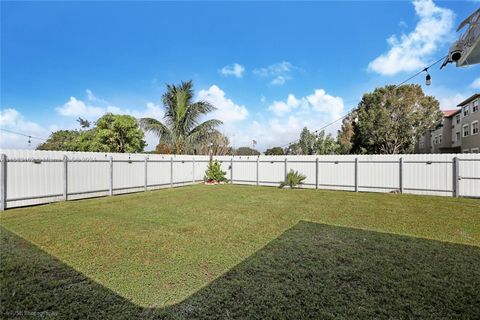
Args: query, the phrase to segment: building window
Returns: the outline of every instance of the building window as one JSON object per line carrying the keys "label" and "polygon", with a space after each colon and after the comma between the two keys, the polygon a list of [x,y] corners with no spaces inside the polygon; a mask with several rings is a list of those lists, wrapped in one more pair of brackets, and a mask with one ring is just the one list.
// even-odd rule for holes
{"label": "building window", "polygon": [[471,151],[471,153],[479,153],[479,148],[472,148]]}
{"label": "building window", "polygon": [[456,123],[459,124],[460,122],[460,114],[457,114],[456,117]]}
{"label": "building window", "polygon": [[469,125],[467,124],[463,126],[463,137],[465,137],[469,136]]}
{"label": "building window", "polygon": [[472,130],[471,134],[474,135],[478,134],[479,132],[479,123],[478,121],[474,121],[473,123],[472,121],[471,128],[471,132]]}
{"label": "building window", "polygon": [[457,131],[455,137],[455,141],[460,141],[460,131]]}
{"label": "building window", "polygon": [[463,114],[464,116],[468,116],[469,112],[469,107],[468,105],[464,107],[463,110]]}
{"label": "building window", "polygon": [[478,99],[474,101],[473,104],[472,112],[477,112],[479,108],[479,101]]}
{"label": "building window", "polygon": [[439,144],[443,143],[442,142],[442,136],[440,133],[439,138]]}

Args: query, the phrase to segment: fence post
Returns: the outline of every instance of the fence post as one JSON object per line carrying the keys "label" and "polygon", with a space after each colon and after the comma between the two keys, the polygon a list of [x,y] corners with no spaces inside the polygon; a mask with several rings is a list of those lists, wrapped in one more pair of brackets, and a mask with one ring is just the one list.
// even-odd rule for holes
{"label": "fence post", "polygon": [[257,157],[256,166],[256,184],[258,187],[259,183],[259,156]]}
{"label": "fence post", "polygon": [[403,164],[403,157],[400,157],[399,160],[399,192],[403,194],[404,185]]}
{"label": "fence post", "polygon": [[315,181],[316,189],[320,188],[319,187],[319,159],[317,156],[316,161],[316,170],[315,168],[316,175],[316,179]]}
{"label": "fence post", "polygon": [[196,181],[195,180],[195,158],[192,158],[192,182],[194,185]]}
{"label": "fence post", "polygon": [[110,156],[109,160],[110,174],[109,181],[110,179],[109,188],[109,196],[113,196],[113,156]]}
{"label": "fence post", "polygon": [[288,172],[288,158],[285,158],[284,171],[284,179],[286,179]]}
{"label": "fence post", "polygon": [[358,158],[355,158],[355,174],[354,172],[355,178],[354,176],[355,182],[355,192],[358,192],[358,170],[359,172],[358,167]]}
{"label": "fence post", "polygon": [[147,191],[148,183],[148,156],[146,156],[145,159],[144,168],[145,166],[144,171],[144,189],[145,193]]}
{"label": "fence post", "polygon": [[233,158],[232,156],[230,163],[230,183],[233,184]]}
{"label": "fence post", "polygon": [[460,168],[458,156],[453,158],[454,176],[454,197],[459,197],[460,195],[460,179],[459,170]]}
{"label": "fence post", "polygon": [[67,201],[68,197],[68,157],[65,155],[64,154],[63,161],[63,200],[66,201]]}
{"label": "fence post", "polygon": [[173,187],[173,157],[171,157],[170,162],[170,185],[172,189]]}
{"label": "fence post", "polygon": [[0,176],[1,174],[0,189],[0,198],[1,196],[0,203],[0,211],[4,211],[6,209],[7,185],[7,158],[6,154],[1,154],[1,171]]}

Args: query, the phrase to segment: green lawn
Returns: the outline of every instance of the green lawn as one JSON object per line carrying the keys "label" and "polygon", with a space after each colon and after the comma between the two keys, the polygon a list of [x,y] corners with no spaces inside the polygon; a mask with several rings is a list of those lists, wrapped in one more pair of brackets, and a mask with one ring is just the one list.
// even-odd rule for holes
{"label": "green lawn", "polygon": [[122,318],[303,318],[307,316],[318,318],[402,318],[461,319],[476,318],[480,312],[480,200],[386,194],[375,194],[309,190],[281,190],[274,188],[230,185],[214,186],[197,185],[188,187],[8,210],[0,214],[1,253],[0,268],[1,317],[38,318]]}

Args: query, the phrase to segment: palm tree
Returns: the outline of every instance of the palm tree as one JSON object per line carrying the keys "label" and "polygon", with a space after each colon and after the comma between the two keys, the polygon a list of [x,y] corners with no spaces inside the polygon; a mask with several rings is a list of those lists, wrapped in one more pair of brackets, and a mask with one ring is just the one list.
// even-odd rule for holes
{"label": "palm tree", "polygon": [[162,97],[162,101],[165,109],[164,122],[151,118],[140,118],[140,125],[145,131],[155,133],[159,138],[159,142],[169,146],[172,151],[177,154],[188,153],[193,152],[195,146],[205,143],[210,135],[220,133],[216,128],[223,123],[220,120],[212,119],[199,123],[199,118],[217,109],[208,102],[203,101],[193,102],[193,85],[191,80],[187,82],[183,82],[179,85],[167,85],[167,91]]}

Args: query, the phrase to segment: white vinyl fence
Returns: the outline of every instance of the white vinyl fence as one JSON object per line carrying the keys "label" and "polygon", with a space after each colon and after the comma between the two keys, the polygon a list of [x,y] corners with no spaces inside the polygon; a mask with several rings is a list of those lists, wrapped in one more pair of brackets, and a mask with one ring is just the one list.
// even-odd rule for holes
{"label": "white vinyl fence", "polygon": [[[1,150],[1,190],[0,209],[100,196],[108,196],[198,183],[202,181],[209,161],[208,156],[140,154],[129,154],[12,150]],[[419,155],[339,155],[313,156],[216,156],[231,183],[239,184],[277,186],[289,170],[299,171],[307,177],[302,188],[309,188],[372,192],[396,192],[426,195],[480,197],[480,154],[423,154]]]}

